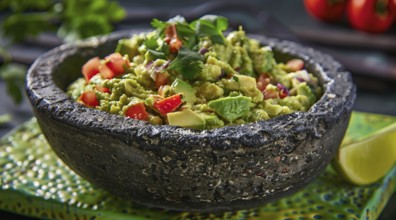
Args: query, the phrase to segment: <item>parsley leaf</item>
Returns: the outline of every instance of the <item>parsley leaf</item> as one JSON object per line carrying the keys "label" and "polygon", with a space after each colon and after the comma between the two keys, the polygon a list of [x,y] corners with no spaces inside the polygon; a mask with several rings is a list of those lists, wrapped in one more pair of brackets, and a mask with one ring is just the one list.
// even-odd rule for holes
{"label": "parsley leaf", "polygon": [[167,70],[173,70],[179,73],[183,76],[184,79],[190,80],[194,80],[197,75],[202,71],[203,59],[202,55],[196,52],[184,47],[183,47],[179,50],[178,54],[175,59],[171,61],[171,62],[167,68]]}

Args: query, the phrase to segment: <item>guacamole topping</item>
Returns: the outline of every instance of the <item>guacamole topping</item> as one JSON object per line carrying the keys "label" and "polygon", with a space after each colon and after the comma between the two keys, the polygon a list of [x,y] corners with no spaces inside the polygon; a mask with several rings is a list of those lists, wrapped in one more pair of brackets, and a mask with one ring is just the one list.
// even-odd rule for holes
{"label": "guacamole topping", "polygon": [[132,118],[147,121],[152,124],[165,124],[196,129],[209,129],[264,120],[298,111],[307,111],[318,99],[322,93],[317,78],[304,69],[304,61],[300,59],[293,59],[281,64],[275,60],[271,47],[260,44],[257,40],[249,38],[241,28],[226,35],[222,34],[228,27],[228,21],[225,17],[209,15],[188,23],[182,17],[178,16],[166,22],[155,19],[151,23],[156,31],[135,35],[129,39],[120,39],[114,53],[103,58],[95,57],[86,62],[82,68],[83,77],[78,79],[68,87],[67,92],[73,99],[89,107]]}

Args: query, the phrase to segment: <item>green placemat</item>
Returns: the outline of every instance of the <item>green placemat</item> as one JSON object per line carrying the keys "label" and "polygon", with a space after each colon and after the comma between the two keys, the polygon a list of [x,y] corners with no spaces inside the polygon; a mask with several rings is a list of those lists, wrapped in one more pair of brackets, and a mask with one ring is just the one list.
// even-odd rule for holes
{"label": "green placemat", "polygon": [[[176,212],[140,207],[130,202],[116,197],[92,185],[74,173],[52,152],[40,130],[35,119],[32,119],[5,137],[0,140],[0,176],[1,180],[0,201],[0,209],[25,215],[48,219],[112,219],[116,220],[129,219],[253,219],[284,220],[325,219],[376,219],[396,188],[396,166],[381,180],[374,184],[367,186],[355,186],[347,183],[338,176],[330,166],[314,181],[302,190],[292,195],[260,207],[247,210],[217,214],[207,214]],[[354,113],[348,135],[354,138],[361,132],[367,134],[366,124],[376,127],[375,123],[367,123],[366,119],[383,122],[394,122],[396,118],[391,117],[359,113]]]}

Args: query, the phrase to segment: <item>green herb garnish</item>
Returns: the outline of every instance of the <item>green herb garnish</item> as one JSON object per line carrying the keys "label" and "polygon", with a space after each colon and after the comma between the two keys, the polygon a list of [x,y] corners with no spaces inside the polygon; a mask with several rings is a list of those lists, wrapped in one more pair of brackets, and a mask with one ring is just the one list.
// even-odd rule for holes
{"label": "green herb garnish", "polygon": [[202,55],[196,52],[184,47],[183,47],[179,50],[178,54],[175,59],[171,62],[167,68],[167,70],[172,70],[176,71],[182,75],[184,79],[191,80],[195,79],[196,75],[201,71],[202,71],[203,59]]}

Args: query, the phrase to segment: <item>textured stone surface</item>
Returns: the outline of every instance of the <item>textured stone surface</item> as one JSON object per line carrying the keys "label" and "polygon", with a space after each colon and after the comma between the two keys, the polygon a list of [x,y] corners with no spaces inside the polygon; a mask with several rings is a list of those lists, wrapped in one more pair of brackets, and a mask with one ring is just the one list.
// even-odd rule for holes
{"label": "textured stone surface", "polygon": [[64,91],[67,85],[79,76],[82,64],[90,58],[98,55],[103,57],[113,51],[118,38],[129,36],[134,32],[113,35],[58,47],[43,55],[32,65],[27,77],[27,91],[39,123],[45,136],[53,149],[61,159],[80,175],[89,181],[118,195],[129,198],[138,203],[150,206],[180,210],[205,211],[230,210],[251,207],[264,203],[301,188],[323,171],[336,151],[344,134],[355,97],[355,89],[349,73],[330,57],[312,49],[303,47],[293,43],[252,35],[264,44],[272,45],[279,60],[299,57],[305,60],[307,69],[318,77],[324,89],[323,97],[307,112],[298,112],[265,121],[204,131],[165,126],[158,126],[85,107],[68,98]]}

